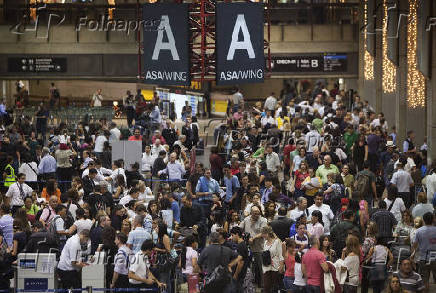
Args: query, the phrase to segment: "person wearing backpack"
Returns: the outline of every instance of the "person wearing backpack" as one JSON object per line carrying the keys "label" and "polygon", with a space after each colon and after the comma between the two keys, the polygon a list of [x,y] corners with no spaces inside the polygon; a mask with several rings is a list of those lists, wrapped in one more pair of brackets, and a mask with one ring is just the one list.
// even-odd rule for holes
{"label": "person wearing backpack", "polygon": [[237,254],[229,248],[219,244],[219,240],[220,236],[218,232],[212,232],[210,235],[210,244],[203,249],[198,260],[198,264],[206,274],[205,289],[205,293],[210,293],[219,292],[228,293],[232,292],[231,275],[228,269],[229,265],[237,256]]}
{"label": "person wearing backpack", "polygon": [[48,236],[50,244],[54,244],[61,250],[62,250],[67,240],[69,233],[64,227],[65,221],[64,221],[67,216],[67,209],[63,204],[58,204],[54,209],[56,214],[51,221],[48,228]]}
{"label": "person wearing backpack", "polygon": [[56,215],[55,208],[58,204],[58,199],[56,195],[50,197],[48,205],[38,212],[35,218],[36,221],[41,221],[48,230],[48,226],[51,221]]}
{"label": "person wearing backpack", "polygon": [[364,198],[368,203],[371,208],[373,205],[373,200],[378,201],[376,187],[376,177],[374,173],[370,169],[370,165],[369,161],[364,161],[363,166],[364,169],[357,174],[355,179],[353,193],[358,192],[355,194],[362,194]]}
{"label": "person wearing backpack", "polygon": [[247,271],[251,263],[250,253],[246,243],[243,239],[243,232],[241,228],[236,226],[231,229],[230,233],[233,241],[236,245],[236,250],[238,254],[238,258],[229,265],[235,268],[232,271],[233,278],[236,282],[236,289],[238,293],[247,292],[249,288],[244,288],[244,282],[246,277]]}
{"label": "person wearing backpack", "polygon": [[348,235],[350,231],[355,233],[360,234],[360,229],[353,222],[355,216],[353,210],[346,210],[343,214],[344,219],[337,224],[332,228],[330,236],[333,241],[333,248],[337,255],[342,255],[342,251],[345,246],[345,242]]}

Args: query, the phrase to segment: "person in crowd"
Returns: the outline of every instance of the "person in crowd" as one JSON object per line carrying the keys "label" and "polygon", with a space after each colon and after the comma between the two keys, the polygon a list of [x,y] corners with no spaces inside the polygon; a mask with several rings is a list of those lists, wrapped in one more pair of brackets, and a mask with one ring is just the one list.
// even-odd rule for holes
{"label": "person in crowd", "polygon": [[270,225],[273,230],[273,231],[281,241],[285,241],[285,240],[289,235],[289,231],[291,227],[294,222],[293,220],[287,217],[287,209],[284,207],[280,207],[278,210],[278,216],[276,220],[271,221]]}
{"label": "person in crowd", "polygon": [[306,177],[302,183],[302,189],[304,192],[304,197],[305,197],[307,201],[307,205],[310,206],[314,204],[314,198],[317,193],[321,190],[323,184],[320,177],[316,175],[314,169],[310,168],[308,169],[309,176]]}
{"label": "person in crowd", "polygon": [[322,216],[322,221],[324,229],[323,234],[328,235],[330,235],[330,230],[331,222],[334,218],[334,215],[332,210],[331,210],[329,205],[323,203],[324,197],[321,193],[317,193],[315,197],[315,203],[311,206],[308,209],[308,214],[311,215],[316,210],[321,212]]}
{"label": "person in crowd", "polygon": [[[210,244],[206,248],[202,250],[199,257],[198,262],[199,267],[207,274],[211,274],[214,270],[214,269],[220,265],[226,268],[231,265],[232,261],[237,258],[237,254],[229,248],[225,246],[220,244],[219,240],[220,236],[218,232],[211,232],[209,239]],[[223,292],[228,293],[232,292],[232,283],[224,284],[222,288],[213,288],[216,289],[221,289]]]}
{"label": "person in crowd", "polygon": [[394,216],[397,221],[397,222],[401,221],[401,215],[405,210],[406,212],[406,207],[402,198],[398,196],[398,190],[396,186],[395,185],[391,185],[387,187],[387,198],[383,199],[388,207],[388,211],[390,211]]}
{"label": "person in crowd", "polygon": [[133,228],[131,232],[129,234],[127,242],[127,246],[131,249],[134,254],[138,253],[140,251],[142,243],[146,240],[152,239],[152,238],[151,234],[147,231],[143,227],[144,218],[141,216],[136,216],[133,222]]}
{"label": "person in crowd", "polygon": [[428,212],[432,213],[434,212],[434,208],[432,204],[431,203],[427,203],[427,196],[424,192],[420,192],[417,196],[417,202],[418,202],[412,210],[412,214],[413,218],[421,217]]}
{"label": "person in crowd", "polygon": [[91,254],[94,254],[100,244],[102,244],[102,232],[104,228],[109,226],[111,225],[111,221],[109,217],[105,214],[101,214],[98,218],[98,220],[95,227],[91,230],[89,238],[90,238],[91,244]]}
{"label": "person in crowd", "polygon": [[235,292],[240,293],[245,292],[245,286],[244,282],[250,265],[250,259],[249,250],[243,238],[243,232],[241,228],[237,226],[231,227],[230,233],[233,242],[236,246],[236,250],[238,255],[236,259],[229,265],[233,267],[232,272],[232,276],[235,281]]}
{"label": "person in crowd", "polygon": [[26,178],[25,174],[19,173],[17,176],[17,182],[16,182],[9,186],[9,187],[5,195],[5,200],[6,204],[10,205],[12,210],[11,210],[13,215],[14,215],[16,211],[24,205],[24,198],[32,195],[33,189],[25,183],[26,179]]}
{"label": "person in crowd", "polygon": [[57,183],[55,179],[49,179],[46,184],[46,187],[44,187],[41,193],[41,197],[48,201],[51,196],[56,196],[60,202],[61,194],[61,190],[57,187]]}
{"label": "person in crowd", "polygon": [[182,273],[187,280],[189,275],[192,275],[201,271],[198,265],[198,254],[197,250],[198,246],[198,241],[194,235],[188,235],[184,241],[184,246],[182,250],[180,261],[180,266],[182,269]]}
{"label": "person in crowd", "polygon": [[6,243],[6,244],[8,248],[12,248],[13,244],[13,235],[14,237],[13,224],[14,220],[11,215],[10,205],[2,204],[0,207],[0,232],[2,243]]}
{"label": "person in crowd", "polygon": [[61,254],[60,259],[57,265],[57,273],[59,276],[61,284],[61,288],[66,289],[77,289],[81,288],[81,279],[80,277],[81,269],[89,264],[83,261],[83,257],[91,254],[91,247],[89,239],[89,230],[82,230],[80,234],[77,234],[69,238],[63,249]]}
{"label": "person in crowd", "polygon": [[317,237],[319,239],[324,233],[324,224],[322,220],[322,213],[318,210],[314,210],[311,215],[311,222],[308,226],[308,231],[309,235],[313,235]]}
{"label": "person in crowd", "polygon": [[129,280],[130,288],[144,289],[148,289],[155,288],[153,289],[161,288],[165,288],[165,284],[162,283],[155,277],[150,269],[149,261],[151,257],[154,246],[153,241],[151,239],[143,241],[141,248],[134,256],[135,261],[131,263],[130,262],[128,276]]}
{"label": "person in crowd", "polygon": [[388,275],[387,271],[388,267],[392,264],[393,260],[393,256],[391,252],[387,246],[386,237],[377,237],[375,245],[371,247],[365,259],[365,262],[370,265],[369,279],[371,287],[373,288],[373,292],[378,293],[383,292]]}
{"label": "person in crowd", "polygon": [[343,214],[343,220],[337,224],[333,226],[330,235],[333,240],[333,248],[338,256],[342,255],[342,251],[345,246],[347,237],[350,232],[360,235],[360,229],[354,224],[354,220],[355,216],[353,210],[346,210]]}
{"label": "person in crowd", "polygon": [[320,177],[323,184],[327,183],[327,175],[330,173],[339,174],[339,170],[336,165],[332,164],[332,159],[330,155],[325,155],[324,158],[324,164],[319,166],[317,170],[316,171],[316,176]]}
{"label": "person in crowd", "polygon": [[[284,261],[282,249],[282,244],[279,238],[278,239],[270,225],[262,228],[261,233],[264,240],[264,244],[262,256],[262,264],[263,276],[264,292],[272,293],[277,291],[279,283],[279,273],[281,273],[284,267]],[[268,255],[267,257],[264,255]]]}
{"label": "person in crowd", "polygon": [[329,261],[334,262],[336,259],[336,254],[334,250],[332,248],[332,244],[328,235],[324,235],[319,238],[320,244],[320,251],[322,251],[323,252],[325,256],[327,261]]}
{"label": "person in crowd", "polygon": [[306,292],[320,292],[321,281],[322,272],[328,272],[328,266],[326,262],[324,254],[319,250],[319,239],[315,236],[309,236],[309,244],[311,248],[303,255],[302,262],[302,273],[306,276],[307,280]]}
{"label": "person in crowd", "polygon": [[397,166],[397,170],[393,175],[391,180],[391,184],[396,187],[397,187],[398,191],[398,193],[402,198],[406,207],[409,209],[411,207],[413,200],[411,197],[411,193],[410,188],[414,186],[414,182],[409,172],[406,172],[404,169],[403,163],[398,161]]}
{"label": "person in crowd", "polygon": [[262,274],[263,276],[262,263],[262,255],[264,243],[264,240],[262,236],[262,231],[263,227],[267,226],[267,220],[261,216],[261,209],[257,206],[253,206],[251,209],[251,214],[242,221],[240,226],[243,231],[249,236],[249,243],[253,256],[253,268],[255,279],[258,285],[262,288],[263,281]]}
{"label": "person in crowd", "polygon": [[411,214],[409,210],[405,210],[402,214],[401,218],[394,230],[394,232],[393,236],[394,236],[396,241],[401,243],[405,242],[405,240],[411,241],[411,240],[410,236],[414,228],[413,227],[414,225],[413,220]]}
{"label": "person in crowd", "polygon": [[42,149],[42,158],[38,166],[38,172],[42,179],[46,181],[47,181],[52,178],[56,178],[57,162],[55,158],[51,155],[50,150],[47,146]]}
{"label": "person in crowd", "polygon": [[101,107],[102,105],[103,100],[102,89],[98,89],[93,95],[91,99],[91,107]]}
{"label": "person in crowd", "polygon": [[398,222],[397,221],[394,215],[388,210],[387,209],[387,205],[385,201],[379,201],[378,207],[379,209],[375,212],[372,214],[371,219],[372,220],[377,224],[378,230],[378,237],[383,237],[387,240],[385,241],[389,241],[391,240],[393,236],[393,232]]}
{"label": "person in crowd", "polygon": [[277,174],[278,170],[279,170],[281,165],[279,157],[277,153],[275,152],[273,152],[273,146],[269,144],[268,144],[265,149],[265,160],[268,171],[272,173],[270,174]]}
{"label": "person in crowd", "polygon": [[342,254],[342,258],[345,266],[340,269],[347,271],[348,276],[348,280],[345,281],[344,288],[344,293],[357,293],[358,288],[359,284],[359,277],[360,255],[360,248],[359,239],[355,236],[349,235],[346,240],[346,246]]}
{"label": "person in crowd", "polygon": [[431,213],[427,213],[423,215],[423,220],[425,225],[417,230],[414,243],[412,249],[412,258],[419,251],[419,264],[420,272],[424,281],[425,285],[425,290],[429,293],[429,285],[430,273],[432,272],[434,277],[436,270],[436,260],[433,255],[436,250],[436,226],[434,226],[434,215]]}
{"label": "person in crowd", "polygon": [[425,285],[420,275],[414,271],[410,259],[403,259],[401,262],[400,269],[398,272],[394,272],[392,276],[398,278],[401,286],[403,289],[409,292],[423,292],[425,288]]}
{"label": "person in crowd", "polygon": [[406,293],[409,292],[403,289],[399,279],[398,276],[392,276],[389,280],[389,285],[387,289],[387,292],[390,293]]}

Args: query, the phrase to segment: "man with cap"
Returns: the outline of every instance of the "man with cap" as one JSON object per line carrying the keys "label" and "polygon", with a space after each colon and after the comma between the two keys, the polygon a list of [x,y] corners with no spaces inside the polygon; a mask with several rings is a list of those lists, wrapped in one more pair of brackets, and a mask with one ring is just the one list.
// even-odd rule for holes
{"label": "man with cap", "polygon": [[56,178],[56,172],[57,164],[56,160],[50,153],[50,151],[48,147],[44,147],[42,151],[43,156],[40,163],[39,164],[38,169],[39,173],[44,181],[47,181],[52,178]]}
{"label": "man with cap", "polygon": [[[396,147],[394,144],[394,142],[390,140],[386,142],[386,150],[380,154],[380,162],[381,168],[386,169],[386,166],[387,168],[389,162],[392,159],[394,151]],[[386,181],[386,172],[384,172],[385,182],[386,183],[388,183],[388,181]]]}

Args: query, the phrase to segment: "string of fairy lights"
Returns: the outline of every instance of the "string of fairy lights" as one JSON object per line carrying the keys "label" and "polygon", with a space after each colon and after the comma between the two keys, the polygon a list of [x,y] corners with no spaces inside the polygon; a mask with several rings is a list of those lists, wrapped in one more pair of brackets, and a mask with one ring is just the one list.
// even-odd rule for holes
{"label": "string of fairy lights", "polygon": [[367,27],[368,23],[367,14],[368,7],[367,6],[367,0],[365,0],[364,9],[364,79],[367,80],[374,80],[374,59],[372,55],[368,52],[367,47],[366,40],[367,42]]}
{"label": "string of fairy lights", "polygon": [[409,0],[409,11],[407,33],[407,64],[408,68],[407,73],[407,102],[409,107],[412,108],[425,107],[426,91],[426,87],[425,78],[423,74],[418,70],[417,63],[417,10],[418,0]]}
{"label": "string of fairy lights", "polygon": [[382,54],[383,58],[382,63],[382,76],[383,74],[382,83],[382,88],[384,93],[391,93],[395,92],[396,88],[396,67],[388,57],[388,26],[387,28],[388,20],[388,10],[387,1],[389,0],[384,0],[383,8],[384,8],[383,24],[382,37]]}

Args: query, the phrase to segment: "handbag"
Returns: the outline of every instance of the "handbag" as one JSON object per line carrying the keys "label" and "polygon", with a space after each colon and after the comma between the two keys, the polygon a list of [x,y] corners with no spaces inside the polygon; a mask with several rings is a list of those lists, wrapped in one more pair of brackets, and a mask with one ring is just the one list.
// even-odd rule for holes
{"label": "handbag", "polygon": [[[205,277],[204,281],[203,292],[209,293],[214,292],[219,292],[223,290],[229,283],[230,285],[231,278],[230,273],[228,270],[228,268],[221,263],[221,264],[217,266],[214,270]],[[223,259],[222,254],[223,248],[221,245],[220,250],[220,257],[221,261]]]}
{"label": "handbag", "polygon": [[288,180],[288,186],[287,188],[290,193],[294,193],[295,191],[295,186],[296,176],[293,176],[291,180]]}
{"label": "handbag", "polygon": [[172,253],[164,253],[162,254],[157,254],[156,259],[155,265],[158,272],[163,272],[168,271],[174,268],[178,262],[178,258],[177,253],[175,257]]}
{"label": "handbag", "polygon": [[265,266],[270,266],[272,262],[271,258],[271,254],[269,250],[266,250],[262,252],[262,264]]}

